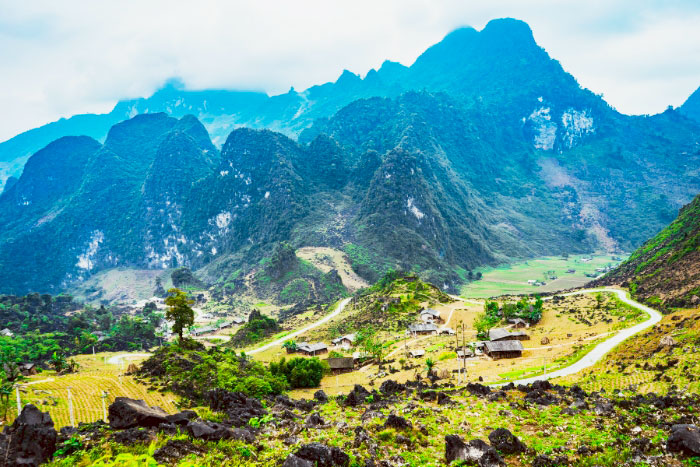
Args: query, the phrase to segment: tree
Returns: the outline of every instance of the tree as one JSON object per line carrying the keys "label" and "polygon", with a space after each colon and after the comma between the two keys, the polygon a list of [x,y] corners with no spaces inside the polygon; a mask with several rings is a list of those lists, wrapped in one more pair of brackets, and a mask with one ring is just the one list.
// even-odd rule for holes
{"label": "tree", "polygon": [[165,299],[165,303],[168,307],[165,316],[166,320],[173,322],[172,330],[178,334],[180,343],[182,342],[184,329],[194,324],[194,311],[190,306],[194,304],[194,300],[189,299],[186,293],[179,289],[175,288],[168,289],[169,296]]}
{"label": "tree", "polygon": [[65,356],[54,351],[49,361],[49,365],[58,373],[66,368],[66,360]]}
{"label": "tree", "polygon": [[431,377],[433,373],[433,369],[435,365],[435,360],[434,362],[431,358],[427,358],[425,362],[426,364],[426,369],[428,378],[430,378]]}
{"label": "tree", "polygon": [[482,272],[477,272],[476,275],[476,280],[481,280],[483,276]]}
{"label": "tree", "polygon": [[604,301],[604,297],[602,293],[598,292],[595,296],[596,304],[596,308],[600,309]]}
{"label": "tree", "polygon": [[366,353],[371,355],[376,360],[378,364],[381,364],[383,358],[384,350],[383,342],[378,339],[376,330],[372,326],[368,326],[360,330],[356,335],[356,339],[355,343],[357,347],[361,349]]}
{"label": "tree", "polygon": [[287,352],[288,353],[293,353],[295,352],[299,349],[295,340],[288,340],[283,343],[282,346]]}

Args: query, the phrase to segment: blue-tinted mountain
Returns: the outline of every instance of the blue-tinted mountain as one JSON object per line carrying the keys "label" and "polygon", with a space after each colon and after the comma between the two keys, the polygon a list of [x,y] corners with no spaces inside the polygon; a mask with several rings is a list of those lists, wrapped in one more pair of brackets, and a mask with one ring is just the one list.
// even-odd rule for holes
{"label": "blue-tinted mountain", "polygon": [[698,88],[685,102],[679,109],[680,112],[688,117],[693,119],[698,122],[700,122],[700,88]]}

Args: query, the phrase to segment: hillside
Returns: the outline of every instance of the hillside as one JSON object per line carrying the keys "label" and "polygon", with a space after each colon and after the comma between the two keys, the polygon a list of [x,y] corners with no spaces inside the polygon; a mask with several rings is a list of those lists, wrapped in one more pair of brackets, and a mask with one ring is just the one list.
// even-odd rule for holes
{"label": "hillside", "polygon": [[[598,96],[585,89],[536,43],[527,24],[514,20],[490,21],[482,31],[459,29],[423,53],[410,68],[391,63],[362,79],[347,72],[335,83],[314,88],[304,95],[316,99],[306,113],[291,103],[280,113],[266,113],[268,97],[256,94],[195,93],[208,109],[222,114],[244,105],[255,108],[256,126],[264,126],[268,115],[288,133],[241,128],[209,135],[199,106],[180,99],[182,91],[173,85],[153,99],[170,113],[145,113],[111,126],[103,143],[86,136],[59,138],[30,157],[21,176],[0,197],[0,291],[21,294],[31,291],[55,293],[111,268],[164,269],[186,266],[211,284],[241,280],[282,241],[295,248],[332,248],[344,251],[354,272],[371,284],[393,269],[411,272],[454,293],[475,268],[540,256],[601,251],[616,253],[632,250],[672,220],[675,211],[700,191],[698,139],[700,124],[673,110],[649,118],[619,115]],[[287,136],[300,132],[298,142]]]}
{"label": "hillside", "polygon": [[668,308],[698,306],[700,301],[700,195],[681,209],[677,218],[671,224],[645,243],[616,269],[597,282],[599,284],[618,284],[629,288],[635,297],[652,305]]}

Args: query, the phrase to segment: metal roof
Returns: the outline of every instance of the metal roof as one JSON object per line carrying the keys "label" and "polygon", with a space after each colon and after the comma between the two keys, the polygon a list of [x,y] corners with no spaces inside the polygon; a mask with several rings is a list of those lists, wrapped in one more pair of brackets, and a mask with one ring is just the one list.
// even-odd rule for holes
{"label": "metal roof", "polygon": [[485,347],[488,352],[500,352],[523,351],[523,344],[518,340],[505,340],[507,341],[486,342]]}
{"label": "metal roof", "polygon": [[437,326],[433,324],[429,323],[417,323],[409,326],[408,329],[411,332],[424,332],[437,331]]}

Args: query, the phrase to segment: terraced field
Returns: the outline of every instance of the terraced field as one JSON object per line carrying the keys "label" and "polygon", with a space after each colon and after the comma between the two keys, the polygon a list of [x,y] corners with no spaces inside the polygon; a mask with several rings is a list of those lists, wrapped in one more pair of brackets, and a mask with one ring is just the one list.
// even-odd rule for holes
{"label": "terraced field", "polygon": [[[123,375],[119,365],[104,363],[108,358],[117,354],[98,354],[94,356],[79,356],[75,358],[82,366],[80,372],[71,375],[57,376],[52,370],[33,376],[23,387],[21,394],[22,404],[31,403],[36,405],[43,411],[48,411],[58,428],[71,424],[68,402],[68,388],[71,387],[75,422],[92,422],[103,418],[102,392],[107,390],[108,396],[105,402],[107,406],[117,397],[123,396],[145,400],[150,405],[156,405],[171,413],[176,411],[177,396],[148,390],[146,386],[138,383],[131,376]],[[10,421],[16,416],[14,409],[9,415]]]}

